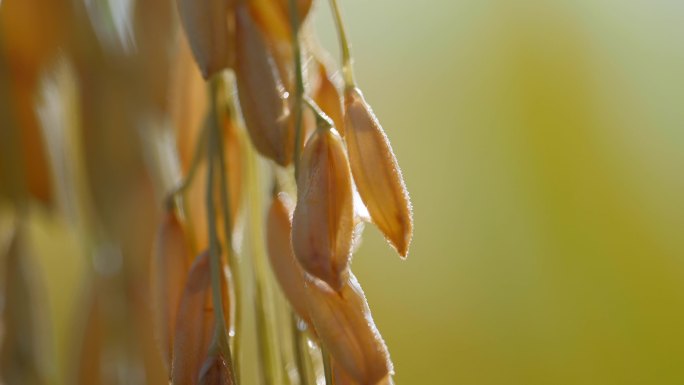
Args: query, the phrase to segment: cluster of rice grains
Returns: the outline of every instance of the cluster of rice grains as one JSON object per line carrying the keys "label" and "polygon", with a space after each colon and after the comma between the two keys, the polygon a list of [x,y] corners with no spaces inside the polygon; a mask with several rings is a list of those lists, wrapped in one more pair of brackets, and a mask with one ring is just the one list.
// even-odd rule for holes
{"label": "cluster of rice grains", "polygon": [[[149,360],[135,342],[137,326],[149,303],[156,346],[166,368],[156,364],[173,385],[251,383],[246,368],[254,366],[265,384],[392,384],[393,366],[386,346],[375,325],[360,283],[349,268],[352,255],[359,244],[364,223],[374,223],[402,258],[406,258],[412,234],[412,214],[408,195],[391,144],[355,82],[347,39],[336,0],[329,1],[340,38],[342,57],[341,72],[333,69],[315,38],[308,20],[313,0],[177,0],[177,9],[184,36],[178,53],[165,59],[166,31],[172,31],[175,18],[161,11],[165,2],[135,1],[137,52],[131,55],[125,44],[105,50],[108,41],[91,20],[99,8],[84,8],[80,2],[56,2],[54,9],[74,7],[73,15],[65,11],[56,27],[63,32],[27,35],[41,53],[62,43],[63,52],[54,77],[55,88],[61,90],[58,109],[73,110],[79,124],[69,121],[69,115],[58,115],[65,127],[82,125],[84,157],[93,207],[100,219],[83,221],[82,228],[97,227],[84,236],[94,247],[96,280],[88,307],[76,379],[65,383],[149,383],[154,376],[133,380],[137,361]],[[5,383],[44,383],[31,380],[30,355],[23,340],[13,344],[13,335],[31,337],[30,306],[9,301],[25,289],[17,258],[8,258],[5,307],[27,311],[5,313],[4,326],[19,333],[3,337],[3,363],[22,362],[2,369]],[[163,212],[143,281],[149,278],[149,301],[138,301],[133,254],[148,248],[135,246],[144,236],[139,229],[150,227],[149,193],[139,166],[144,164],[158,174],[157,188],[165,198]],[[14,41],[21,26],[35,25],[37,30],[53,24],[37,22],[39,1],[8,0],[2,11],[5,44]],[[141,144],[134,144],[136,123],[164,113],[176,128],[176,141],[164,141],[151,130],[142,130]],[[67,171],[56,186],[75,202],[86,201]],[[29,194],[49,203],[61,195],[49,191],[43,194],[28,184]],[[26,66],[16,65],[0,74],[28,73]],[[49,180],[32,170],[32,163],[26,163],[26,176]],[[8,64],[21,62],[16,50],[9,50]],[[20,120],[8,133],[29,132]],[[22,155],[31,158],[46,152],[27,150],[25,142]],[[260,194],[263,181],[269,182],[271,194]],[[120,252],[123,266],[110,262]],[[16,89],[36,89],[37,74],[30,86]],[[265,214],[264,197],[271,199]],[[63,43],[45,40],[52,35]],[[35,63],[52,63],[42,57]],[[62,160],[55,169],[70,163]]]}
{"label": "cluster of rice grains", "polygon": [[[309,383],[306,360],[302,341],[305,337],[321,347],[327,384],[391,384],[393,369],[386,346],[376,328],[360,284],[350,270],[350,259],[366,220],[376,224],[401,257],[406,257],[412,234],[412,217],[408,194],[387,137],[354,81],[348,45],[336,0],[331,1],[343,52],[343,94],[339,90],[332,72],[323,62],[321,49],[313,42],[305,22],[313,1],[264,0],[241,2],[178,0],[181,19],[195,59],[204,77],[212,83],[214,111],[224,109],[229,114],[216,113],[209,127],[209,162],[208,191],[212,191],[213,170],[218,169],[220,178],[232,178],[224,170],[220,127],[235,125],[230,114],[237,109],[220,103],[237,103],[252,145],[260,154],[274,162],[272,201],[267,215],[266,242],[272,270],[295,315],[294,340],[299,382]],[[224,220],[223,248],[214,224],[214,196],[208,195],[210,249],[196,257],[183,290],[177,287],[187,267],[187,257],[170,251],[183,245],[175,245],[180,225],[171,212],[163,225],[157,255],[157,290],[160,330],[168,330],[161,339],[173,383],[191,383],[194,375],[202,383],[235,383],[237,377],[233,365],[239,356],[236,336],[231,294],[237,292],[232,243],[233,222]],[[233,80],[222,71],[232,69],[238,98],[224,97],[224,87]],[[223,198],[221,204],[226,211],[236,213],[241,207]],[[207,318],[215,317],[217,329],[207,334],[212,324]],[[223,312],[201,312],[206,301],[206,309],[223,308]],[[177,314],[168,313],[179,303]],[[265,356],[261,365],[271,364]],[[296,205],[291,199],[296,189]],[[356,190],[362,199],[354,199]],[[218,292],[221,298],[210,298]],[[232,120],[228,125],[220,119]]]}

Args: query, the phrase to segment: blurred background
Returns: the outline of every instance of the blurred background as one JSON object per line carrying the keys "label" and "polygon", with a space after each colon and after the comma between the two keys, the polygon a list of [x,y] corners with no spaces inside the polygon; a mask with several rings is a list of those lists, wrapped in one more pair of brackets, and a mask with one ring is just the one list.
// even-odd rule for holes
{"label": "blurred background", "polygon": [[[345,0],[343,4],[360,85],[390,137],[411,194],[415,218],[415,235],[408,260],[400,263],[374,228],[367,228],[365,242],[352,266],[366,290],[375,318],[395,360],[397,384],[529,385],[534,384],[684,384],[684,213],[684,3],[676,1],[542,1],[436,0],[425,2],[369,0]],[[320,5],[316,24],[326,47],[335,47],[335,36],[328,9]]]}
{"label": "blurred background", "polygon": [[[414,209],[415,231],[409,258],[401,262],[376,229],[367,225],[364,242],[352,265],[366,293],[377,324],[390,349],[395,366],[397,384],[493,385],[684,384],[684,101],[684,1],[555,0],[437,0],[422,2],[379,0],[342,0],[341,4],[351,40],[357,79],[392,142],[410,193]],[[58,219],[42,209],[32,209],[29,234],[37,272],[45,286],[46,313],[52,324],[54,352],[72,348],[73,313],[84,293],[79,280],[88,268],[81,241]],[[337,40],[327,2],[317,3],[314,22],[322,44],[338,59]],[[111,0],[112,9],[125,13],[131,2]],[[114,23],[107,27],[128,39],[130,32]],[[133,84],[135,80],[123,75],[111,81]]]}

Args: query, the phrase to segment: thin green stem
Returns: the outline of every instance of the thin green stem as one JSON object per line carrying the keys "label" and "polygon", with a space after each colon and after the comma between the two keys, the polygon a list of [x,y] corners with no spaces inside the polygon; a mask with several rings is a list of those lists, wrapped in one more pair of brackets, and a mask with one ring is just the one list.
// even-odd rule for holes
{"label": "thin green stem", "polygon": [[208,214],[210,262],[212,297],[216,321],[215,340],[222,344],[225,332],[224,327],[220,326],[225,324],[224,320],[223,309],[221,300],[220,263],[220,247],[216,232],[214,208],[214,146],[210,146],[210,150],[208,153],[208,170],[206,196],[206,206]]}
{"label": "thin green stem", "polygon": [[291,312],[292,334],[296,367],[298,372],[300,381],[300,385],[309,385],[310,381],[306,370],[304,353],[305,354],[303,343],[304,336],[298,326],[298,322],[297,317],[294,312]]}
{"label": "thin green stem", "polygon": [[346,88],[351,88],[355,86],[350,46],[342,18],[340,9],[337,0],[330,0],[331,7],[333,14],[339,38],[342,55],[342,66],[343,76]]}
{"label": "thin green stem", "polygon": [[[208,216],[208,222],[212,295],[215,319],[215,332],[211,347],[220,349],[224,352],[223,356],[227,363],[229,368],[233,368],[232,359],[227,336],[225,317],[222,303],[221,276],[222,269],[220,258],[220,248],[216,228],[216,222],[214,196],[215,161],[222,161],[217,158],[217,147],[219,126],[216,105],[217,88],[215,80],[211,82],[211,99],[212,103],[210,115],[211,127],[208,139],[208,169],[206,199],[206,205]],[[230,373],[233,378],[235,373],[232,369]],[[235,384],[235,378],[231,379]]]}
{"label": "thin green stem", "polygon": [[207,143],[208,139],[209,127],[211,124],[211,117],[206,119],[198,137],[187,174],[185,175],[180,184],[167,193],[165,200],[165,205],[168,211],[175,208],[178,215],[190,226],[187,226],[189,234],[188,239],[192,250],[196,253],[198,252],[196,242],[192,228],[193,219],[190,211],[188,210],[187,201],[183,195],[191,186],[195,178],[202,160],[202,156],[208,152]]}
{"label": "thin green stem", "polygon": [[303,73],[301,57],[301,50],[299,40],[299,25],[297,4],[297,0],[289,0],[290,15],[290,19],[292,31],[292,44],[294,57],[295,79],[294,107],[295,125],[294,157],[295,175],[297,177],[299,170],[300,144],[302,133],[302,100],[304,92]]}
{"label": "thin green stem", "polygon": [[235,296],[234,300],[236,312],[235,317],[235,333],[233,339],[233,350],[236,375],[239,380],[240,339],[242,326],[241,305],[241,277],[238,258],[233,245],[232,209],[228,186],[230,185],[230,176],[226,169],[225,163],[227,159],[224,149],[224,139],[222,130],[217,126],[217,140],[216,145],[218,152],[218,158],[220,181],[220,192],[223,222],[224,222],[224,236],[226,240],[226,251],[228,255],[228,261],[232,275],[232,285]]}
{"label": "thin green stem", "polygon": [[326,385],[333,385],[333,380],[331,364],[330,360],[330,356],[326,348],[321,345],[321,351],[322,359],[324,367],[324,371],[326,383]]}
{"label": "thin green stem", "polygon": [[269,385],[278,383],[276,376],[276,366],[274,354],[273,337],[269,329],[266,311],[267,302],[266,291],[266,267],[264,261],[265,253],[261,236],[263,229],[261,220],[262,216],[260,205],[261,190],[256,172],[256,156],[253,149],[248,146],[248,174],[250,190],[249,199],[250,235],[254,278],[255,304],[258,349],[264,382]]}
{"label": "thin green stem", "polygon": [[201,155],[205,152],[207,141],[209,122],[205,122],[205,124],[201,131],[196,144],[190,166],[187,174],[183,179],[181,183],[168,193],[167,198],[167,206],[173,205],[173,201],[178,195],[182,195],[191,185],[195,177],[202,159]]}
{"label": "thin green stem", "polygon": [[[201,252],[198,248],[193,217],[193,213],[189,210],[188,201],[185,194],[192,185],[195,179],[200,167],[208,152],[207,147],[207,138],[211,121],[211,117],[207,116],[204,121],[196,140],[188,170],[181,178],[179,182],[173,181],[174,185],[170,187],[163,183],[159,187],[165,191],[165,195],[161,198],[164,209],[168,212],[174,212],[182,223],[185,230],[185,238],[193,255],[197,255]],[[157,133],[153,133],[143,130],[145,140],[141,141],[145,146],[145,153],[155,153],[159,150],[156,145],[158,141],[162,141],[161,132]],[[175,174],[176,170],[173,166],[175,162],[168,162],[160,161],[156,163],[156,172],[161,175]],[[178,149],[174,147],[175,152],[173,157],[177,160],[179,158]],[[73,116],[78,115],[78,111],[70,111]],[[60,183],[69,184],[65,180]],[[77,162],[80,160],[76,159],[73,161]]]}

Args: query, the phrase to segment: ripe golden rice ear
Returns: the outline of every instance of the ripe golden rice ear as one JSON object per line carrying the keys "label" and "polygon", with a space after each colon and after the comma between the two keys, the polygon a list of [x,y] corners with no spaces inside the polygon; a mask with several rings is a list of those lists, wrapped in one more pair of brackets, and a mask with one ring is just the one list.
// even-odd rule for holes
{"label": "ripe golden rice ear", "polygon": [[342,99],[338,90],[332,81],[323,63],[318,60],[315,60],[318,73],[319,83],[313,98],[317,105],[330,117],[341,136],[345,137],[345,127],[342,108]]}
{"label": "ripe golden rice ear", "polygon": [[319,280],[312,278],[306,280],[308,310],[316,331],[322,344],[348,376],[360,384],[376,384],[392,373],[392,365],[387,348],[374,323],[363,292],[356,278],[350,273],[349,278],[344,284],[341,291],[336,292]]}
{"label": "ripe golden rice ear", "polygon": [[210,281],[210,268],[208,252],[204,252],[197,257],[189,272],[180,301],[176,320],[171,373],[172,384],[177,385],[196,384],[203,357],[206,356],[213,332],[213,313],[207,306],[207,299],[210,295],[211,288]]}
{"label": "ripe golden rice ear", "polygon": [[267,225],[267,241],[268,253],[273,272],[290,304],[298,315],[310,325],[310,320],[306,306],[304,280],[304,271],[294,255],[291,244],[291,232],[292,226],[291,222],[292,204],[286,193],[281,192],[274,199],[268,212]]}
{"label": "ripe golden rice ear", "polygon": [[233,13],[228,0],[177,0],[180,19],[191,46],[194,57],[204,78],[207,79],[216,73],[231,66],[233,44],[229,27],[229,19]]}
{"label": "ripe golden rice ear", "polygon": [[200,371],[198,385],[233,385],[232,376],[233,371],[220,352],[215,354],[210,354],[205,360]]}
{"label": "ripe golden rice ear", "polygon": [[286,92],[276,68],[263,36],[254,23],[247,8],[239,5],[236,11],[236,80],[240,105],[250,138],[256,149],[263,155],[273,160],[281,166],[287,166],[292,160],[294,137],[294,132],[288,121],[289,111],[286,98]]}
{"label": "ripe golden rice ear", "polygon": [[406,257],[412,236],[412,215],[410,202],[400,169],[387,137],[374,114],[358,88],[348,88],[345,93],[345,105],[346,141],[352,173],[361,198],[366,205],[373,221],[396,249],[401,257]]}
{"label": "ripe golden rice ear", "polygon": [[150,268],[151,298],[155,336],[158,342],[168,373],[170,374],[175,323],[179,304],[189,267],[189,249],[183,229],[174,212],[171,210],[165,214],[157,234]]}
{"label": "ripe golden rice ear", "polygon": [[326,282],[336,290],[340,289],[346,280],[351,251],[354,226],[352,185],[349,164],[341,139],[334,129],[319,129],[312,136],[307,143],[302,154],[297,182],[298,198],[293,218],[292,243],[296,257],[305,271]]}

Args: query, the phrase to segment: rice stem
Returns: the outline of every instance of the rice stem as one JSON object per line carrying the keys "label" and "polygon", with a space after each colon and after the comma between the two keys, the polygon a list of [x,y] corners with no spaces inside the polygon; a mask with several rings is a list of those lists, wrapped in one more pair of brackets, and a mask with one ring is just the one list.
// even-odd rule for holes
{"label": "rice stem", "polygon": [[197,246],[197,242],[191,225],[193,221],[191,212],[188,207],[184,194],[192,185],[202,160],[202,156],[206,154],[208,149],[207,144],[210,123],[208,118],[204,123],[197,140],[190,166],[187,173],[180,184],[167,193],[164,204],[167,210],[175,209],[180,218],[186,223],[186,230],[188,234],[187,238],[191,249],[195,254],[199,253]]}
{"label": "rice stem", "polygon": [[262,215],[260,207],[261,190],[256,171],[256,156],[253,149],[248,146],[247,154],[248,162],[248,183],[250,188],[249,197],[250,239],[251,243],[250,250],[252,255],[254,288],[255,294],[255,308],[257,335],[258,350],[260,358],[261,373],[266,384],[271,385],[277,383],[275,373],[277,369],[274,356],[275,349],[266,314],[267,299],[266,294],[266,285],[267,273],[264,259],[265,255],[264,244],[261,235],[263,230]]}
{"label": "rice stem", "polygon": [[332,371],[330,359],[330,356],[326,348],[321,344],[321,351],[322,359],[324,367],[324,373],[325,377],[326,385],[333,385]]}
{"label": "rice stem", "polygon": [[351,52],[350,45],[342,19],[341,12],[337,0],[330,0],[331,7],[333,14],[341,48],[342,58],[342,69],[344,82],[346,88],[351,88],[355,86],[355,81],[353,71]]}
{"label": "rice stem", "polygon": [[206,153],[206,150],[209,122],[206,122],[202,129],[198,138],[187,174],[183,179],[181,183],[168,193],[166,200],[167,207],[173,207],[173,199],[184,193],[192,184],[201,162],[201,155]]}
{"label": "rice stem", "polygon": [[220,246],[217,235],[214,196],[214,182],[215,162],[221,160],[217,158],[217,149],[219,125],[216,104],[218,88],[217,79],[211,80],[211,91],[210,130],[208,138],[208,153],[207,151],[208,168],[206,198],[206,204],[208,219],[211,285],[212,289],[212,299],[214,308],[215,324],[214,333],[211,350],[219,349],[224,352],[223,356],[227,363],[229,368],[233,383],[235,382],[232,360],[226,331],[224,310],[222,304]]}
{"label": "rice stem", "polygon": [[[233,230],[231,221],[232,215],[232,208],[229,193],[230,177],[226,169],[225,162],[227,160],[224,148],[224,141],[223,132],[217,123],[216,127],[217,137],[216,145],[218,158],[220,182],[220,194],[223,220],[224,224],[224,236],[226,240],[226,250],[229,264],[232,276],[232,285],[235,296],[234,300],[236,312],[235,317],[235,332],[232,339],[233,347],[233,359],[236,376],[239,381],[240,341],[239,337],[241,334],[242,324],[241,299],[241,277],[237,255],[233,246]],[[232,114],[227,118],[232,119]]]}
{"label": "rice stem", "polygon": [[291,312],[292,334],[294,350],[295,361],[300,381],[300,385],[309,385],[310,383],[307,371],[305,365],[305,358],[304,356],[305,352],[303,344],[304,337],[302,332],[297,325],[298,323],[297,317],[294,312]]}

